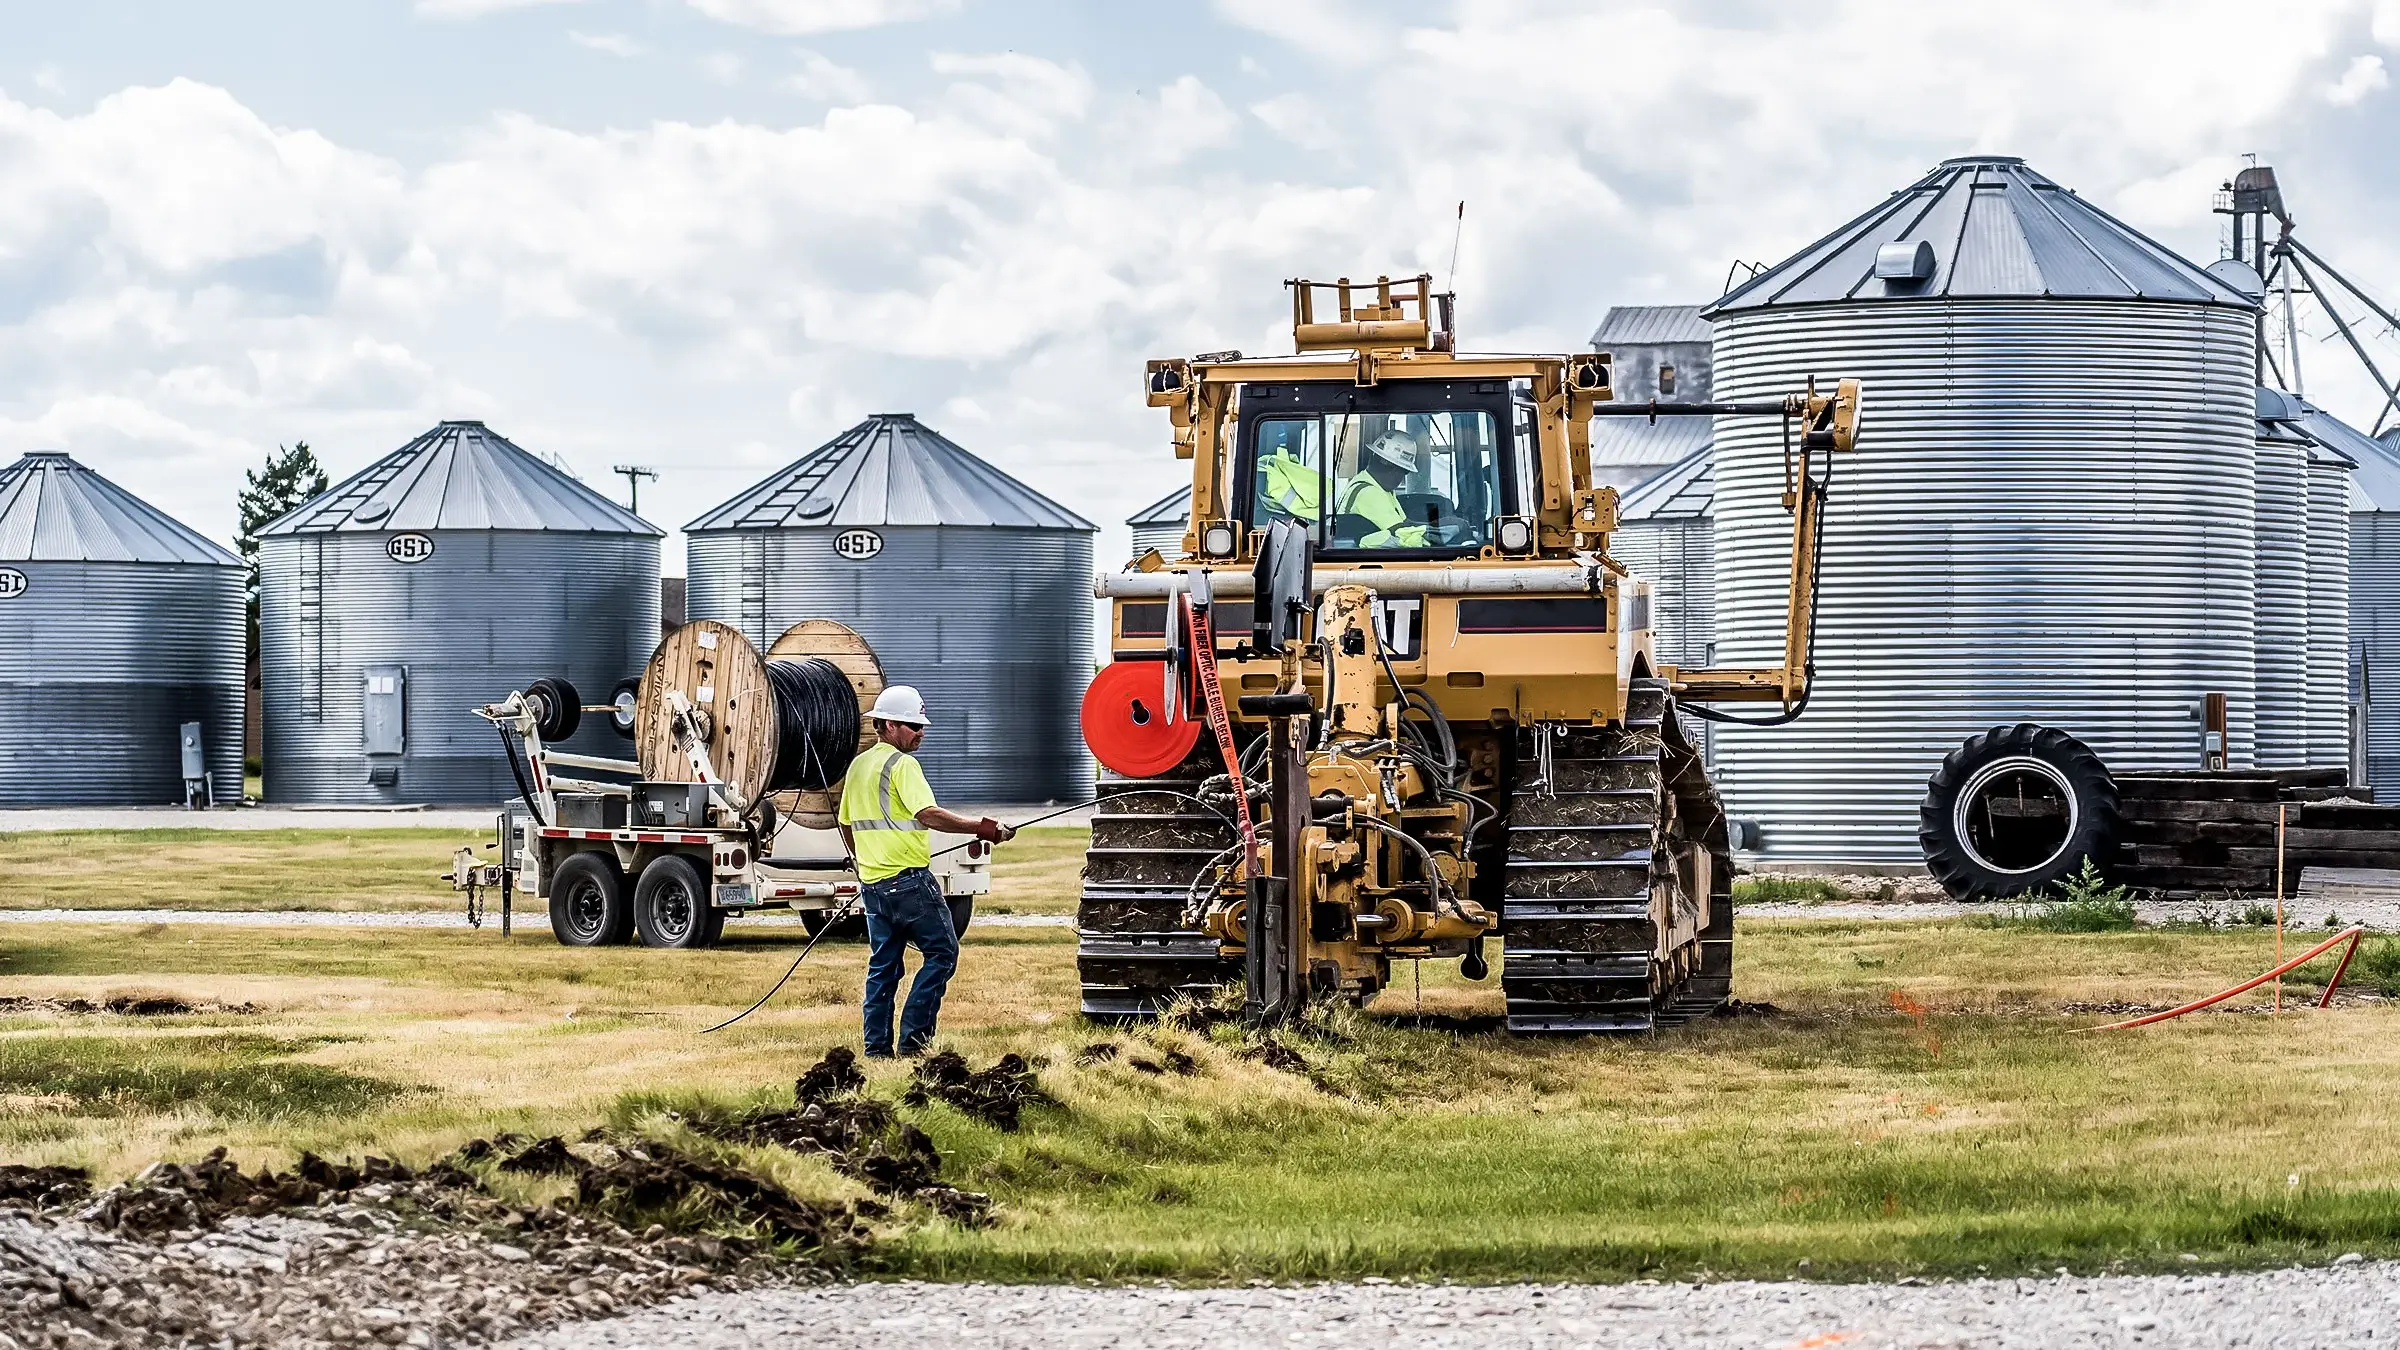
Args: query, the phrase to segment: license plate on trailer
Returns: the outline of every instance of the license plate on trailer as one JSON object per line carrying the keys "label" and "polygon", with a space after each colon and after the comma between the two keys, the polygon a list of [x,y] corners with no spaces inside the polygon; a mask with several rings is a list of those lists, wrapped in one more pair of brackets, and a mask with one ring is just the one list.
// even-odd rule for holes
{"label": "license plate on trailer", "polygon": [[745,908],[755,906],[754,887],[747,883],[720,883],[715,886],[714,906],[718,908]]}

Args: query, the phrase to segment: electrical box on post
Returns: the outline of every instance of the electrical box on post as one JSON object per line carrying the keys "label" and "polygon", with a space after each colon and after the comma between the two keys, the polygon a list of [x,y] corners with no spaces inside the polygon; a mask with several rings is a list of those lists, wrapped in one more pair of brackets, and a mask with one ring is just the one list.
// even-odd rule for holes
{"label": "electrical box on post", "polygon": [[363,752],[369,755],[399,755],[405,751],[405,667],[394,665],[366,666],[363,678]]}

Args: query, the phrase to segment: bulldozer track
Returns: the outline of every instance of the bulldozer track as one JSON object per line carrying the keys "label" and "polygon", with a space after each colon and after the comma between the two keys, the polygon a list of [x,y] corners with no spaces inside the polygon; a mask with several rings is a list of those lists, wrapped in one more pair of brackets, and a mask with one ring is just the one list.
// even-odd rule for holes
{"label": "bulldozer track", "polygon": [[[1240,977],[1240,964],[1221,958],[1217,939],[1183,922],[1191,884],[1204,867],[1239,842],[1234,825],[1185,798],[1220,769],[1214,745],[1204,739],[1189,759],[1165,776],[1142,779],[1103,776],[1097,785],[1104,802],[1094,816],[1077,916],[1081,1011],[1094,1020],[1121,1021],[1153,1018],[1178,995],[1203,996]],[[1165,789],[1186,797],[1142,794],[1144,788]]]}
{"label": "bulldozer track", "polygon": [[1634,680],[1624,721],[1618,725],[1524,730],[1518,754],[1521,780],[1542,760],[1532,738],[1549,734],[1552,782],[1521,782],[1510,798],[1504,892],[1502,981],[1510,1030],[1522,1032],[1640,1032],[1675,1025],[1712,1012],[1729,998],[1732,954],[1731,865],[1721,804],[1670,712],[1670,691],[1663,680]]}

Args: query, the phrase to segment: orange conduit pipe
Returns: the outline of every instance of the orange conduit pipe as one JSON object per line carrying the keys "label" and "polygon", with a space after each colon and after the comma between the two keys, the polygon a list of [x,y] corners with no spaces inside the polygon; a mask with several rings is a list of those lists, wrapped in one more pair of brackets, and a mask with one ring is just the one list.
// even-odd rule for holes
{"label": "orange conduit pipe", "polygon": [[2077,1029],[2082,1032],[2132,1028],[2172,1019],[2217,1004],[2277,978],[2302,965],[2347,940],[2350,944],[2318,1004],[2321,1009],[2328,1005],[2366,930],[2364,925],[2354,925],[2306,952],[2280,964],[2267,972],[2225,991],[2167,1011],[2094,1027]]}

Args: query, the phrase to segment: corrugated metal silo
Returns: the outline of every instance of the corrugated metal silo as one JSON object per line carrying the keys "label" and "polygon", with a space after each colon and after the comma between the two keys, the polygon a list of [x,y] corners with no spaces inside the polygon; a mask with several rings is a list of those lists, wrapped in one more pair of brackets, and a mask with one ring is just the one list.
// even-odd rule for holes
{"label": "corrugated metal silo", "polygon": [[[270,525],[261,534],[261,634],[266,794],[270,801],[322,803],[491,803],[516,795],[508,765],[491,727],[468,711],[548,675],[570,679],[587,703],[603,703],[615,681],[637,675],[659,638],[659,529],[475,421],[444,422]],[[595,715],[565,745],[580,753],[625,757],[626,743]]]}
{"label": "corrugated metal silo", "polygon": [[[1708,666],[1715,641],[1713,535],[1714,483],[1711,448],[1705,444],[1625,494],[1620,503],[1620,528],[1610,539],[1610,552],[1636,575],[1653,581],[1651,622],[1656,660],[1689,670]],[[1708,426],[1703,419],[1680,419]]]}
{"label": "corrugated metal silo", "polygon": [[[1611,354],[1614,397],[1621,402],[1670,401],[1707,401],[1712,386],[1710,328],[1697,305],[1612,306],[1590,338],[1593,349]],[[1699,418],[1604,418],[1590,428],[1590,453],[1594,484],[1628,489],[1646,481],[1710,441],[1710,425]]]}
{"label": "corrugated metal silo", "polygon": [[2310,621],[2308,634],[2310,691],[2308,765],[2321,768],[2344,767],[2350,763],[2350,717],[2345,664],[2349,647],[2349,611],[2348,576],[2350,479],[2355,461],[2340,453],[2320,448],[2309,464],[2310,546]]}
{"label": "corrugated metal silo", "polygon": [[1138,559],[1149,549],[1156,548],[1166,560],[1172,561],[1183,557],[1183,541],[1189,526],[1191,487],[1186,485],[1129,518],[1127,523],[1131,531],[1131,557]]}
{"label": "corrugated metal silo", "polygon": [[[1762,821],[1764,853],[1774,859],[1910,862],[1918,858],[1917,809],[1928,777],[1951,748],[1995,725],[2030,719],[2074,732],[2114,765],[2198,765],[2194,707],[2214,690],[2245,712],[2254,705],[2255,302],[2011,158],[1956,159],[1712,305],[1717,399],[1780,397],[1812,377],[1858,376],[1867,388],[1861,448],[1834,466],[1824,540],[1814,693],[1805,717],[1777,729],[1722,728],[1718,767],[1731,809]],[[1780,431],[1770,419],[1728,419],[1716,429],[1718,662],[1768,664],[1782,655],[1789,539]],[[2251,755],[2246,716],[2232,735],[2235,763]]]}
{"label": "corrugated metal silo", "polygon": [[2400,437],[2371,439],[2361,436],[2350,451],[2357,464],[2352,474],[2348,543],[2349,697],[2366,708],[2365,746],[2366,780],[2383,800],[2400,799]]}
{"label": "corrugated metal silo", "polygon": [[933,723],[919,754],[937,795],[956,803],[1058,800],[1088,795],[1091,769],[1076,727],[1081,697],[1092,673],[1093,525],[904,414],[880,414],[859,424],[687,525],[690,614],[734,624],[762,645],[805,617],[840,619],[870,640],[891,682],[915,685],[925,696]]}
{"label": "corrugated metal silo", "polygon": [[180,726],[195,721],[202,727],[204,762],[220,801],[241,797],[244,701],[244,568],[240,559],[60,452],[28,453],[0,473],[0,807],[180,804],[184,802]]}
{"label": "corrugated metal silo", "polygon": [[2310,678],[2311,640],[2310,461],[2314,447],[2298,426],[2300,401],[2271,388],[2257,391],[2258,409],[2255,522],[2257,538],[2257,633],[2254,666],[2255,677],[2254,752],[2256,764],[2271,767],[2298,767],[2311,761],[2314,689]]}

